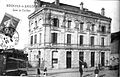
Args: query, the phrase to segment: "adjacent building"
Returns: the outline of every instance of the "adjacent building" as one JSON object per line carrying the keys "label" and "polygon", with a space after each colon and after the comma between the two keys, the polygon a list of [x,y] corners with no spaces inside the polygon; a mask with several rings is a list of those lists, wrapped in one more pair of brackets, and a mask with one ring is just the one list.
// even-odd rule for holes
{"label": "adjacent building", "polygon": [[110,60],[110,64],[114,66],[114,65],[118,65],[119,61],[119,57],[120,47],[120,30],[119,32],[113,33],[111,35],[111,53]]}
{"label": "adjacent building", "polygon": [[28,54],[29,60],[32,65],[32,66],[36,67],[36,66],[40,67],[43,66],[48,68],[49,69],[60,69],[71,68],[75,68],[79,67],[79,60],[83,61],[87,63],[88,67],[94,67],[100,63],[102,67],[103,66],[109,65],[110,57],[110,53],[111,31],[111,18],[105,16],[105,10],[103,7],[101,10],[101,14],[100,14],[90,11],[86,8],[85,9],[82,1],[79,7],[62,3],[61,4],[59,0],[56,0],[52,3],[46,2],[39,0],[35,0],[34,3],[35,7],[35,11],[31,14],[28,16],[29,22],[29,37]]}

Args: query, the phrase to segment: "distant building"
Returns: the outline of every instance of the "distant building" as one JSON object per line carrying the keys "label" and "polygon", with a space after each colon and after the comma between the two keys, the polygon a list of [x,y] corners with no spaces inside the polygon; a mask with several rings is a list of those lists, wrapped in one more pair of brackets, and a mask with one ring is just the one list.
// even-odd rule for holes
{"label": "distant building", "polygon": [[79,60],[83,61],[87,63],[88,67],[94,67],[100,63],[102,65],[100,66],[105,66],[109,63],[111,50],[110,52],[111,32],[111,18],[106,17],[105,14],[105,10],[103,7],[101,10],[101,14],[96,13],[88,10],[89,9],[84,8],[83,4],[81,1],[80,7],[70,5],[58,2],[60,1],[58,0],[54,0],[56,1],[52,3],[46,2],[40,0],[36,0],[34,1],[35,7],[35,11],[31,14],[28,16],[29,22],[29,39],[28,54],[29,60],[34,67],[38,66],[39,68],[43,65],[49,69],[53,69],[70,68],[75,68],[79,67]]}
{"label": "distant building", "polygon": [[116,65],[118,63],[120,51],[120,32],[115,32],[117,33],[112,33],[111,36],[111,58],[110,56],[111,63],[112,65]]}

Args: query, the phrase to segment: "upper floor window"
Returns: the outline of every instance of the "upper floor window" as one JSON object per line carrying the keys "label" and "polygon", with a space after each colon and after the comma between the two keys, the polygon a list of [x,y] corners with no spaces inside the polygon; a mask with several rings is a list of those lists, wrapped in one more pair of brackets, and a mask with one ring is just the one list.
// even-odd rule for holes
{"label": "upper floor window", "polygon": [[67,44],[71,44],[71,34],[67,34]]}
{"label": "upper floor window", "polygon": [[57,33],[52,33],[51,36],[51,43],[53,44],[57,44]]}
{"label": "upper floor window", "polygon": [[84,22],[80,23],[80,30],[83,30],[83,27],[84,23],[82,23]]}
{"label": "upper floor window", "polygon": [[91,29],[91,31],[94,31],[95,24],[92,24]]}
{"label": "upper floor window", "polygon": [[37,35],[35,35],[34,38],[34,44],[38,43],[37,42]]}
{"label": "upper floor window", "polygon": [[80,35],[80,41],[79,45],[83,45],[83,35]]}
{"label": "upper floor window", "polygon": [[106,32],[106,28],[107,27],[103,26],[102,25],[101,30],[104,34]]}
{"label": "upper floor window", "polygon": [[92,37],[94,36],[90,37],[90,45],[93,46],[94,44],[94,37]]}
{"label": "upper floor window", "polygon": [[41,45],[41,32],[39,35],[39,42]]}
{"label": "upper floor window", "polygon": [[55,27],[59,27],[59,22],[58,18],[53,18],[53,26]]}
{"label": "upper floor window", "polygon": [[37,21],[35,21],[35,27],[37,27]]}
{"label": "upper floor window", "polygon": [[32,46],[33,42],[33,36],[31,36],[31,40],[30,43]]}
{"label": "upper floor window", "polygon": [[101,41],[101,45],[104,46],[104,38],[102,36]]}
{"label": "upper floor window", "polygon": [[68,28],[71,28],[71,20],[68,20]]}

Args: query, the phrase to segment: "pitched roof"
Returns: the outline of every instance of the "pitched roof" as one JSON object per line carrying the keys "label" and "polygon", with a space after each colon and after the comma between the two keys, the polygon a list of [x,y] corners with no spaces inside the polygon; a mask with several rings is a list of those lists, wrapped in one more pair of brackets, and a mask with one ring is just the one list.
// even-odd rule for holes
{"label": "pitched roof", "polygon": [[54,2],[52,3],[41,1],[41,7],[43,5],[47,5],[45,6],[50,7],[63,10],[69,11],[77,13],[80,13],[86,15],[93,16],[101,18],[104,18],[110,20],[112,19],[105,16],[101,15],[98,13],[97,13],[90,11],[86,10],[86,8],[83,8],[83,10],[80,10],[80,7],[75,6],[62,3],[59,3],[59,5],[56,5]]}

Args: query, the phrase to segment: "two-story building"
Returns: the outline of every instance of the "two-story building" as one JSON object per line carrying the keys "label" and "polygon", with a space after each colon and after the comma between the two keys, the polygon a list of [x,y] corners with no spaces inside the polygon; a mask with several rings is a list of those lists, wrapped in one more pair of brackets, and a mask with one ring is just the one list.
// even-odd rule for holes
{"label": "two-story building", "polygon": [[103,7],[101,10],[101,14],[96,13],[89,10],[83,7],[83,2],[81,2],[80,7],[70,5],[58,2],[60,1],[58,0],[54,0],[56,1],[52,3],[46,2],[40,0],[36,0],[34,1],[35,7],[35,11],[31,14],[28,16],[29,22],[29,43],[28,50],[29,60],[34,67],[38,66],[39,67],[43,65],[49,69],[54,69],[71,68],[75,68],[79,67],[79,60],[83,61],[87,63],[88,67],[94,67],[99,64],[101,64],[101,66],[105,66],[109,63],[110,51],[110,45],[111,37],[110,39],[111,27],[111,18],[106,17],[105,14],[105,10]]}

